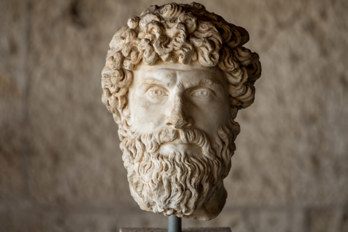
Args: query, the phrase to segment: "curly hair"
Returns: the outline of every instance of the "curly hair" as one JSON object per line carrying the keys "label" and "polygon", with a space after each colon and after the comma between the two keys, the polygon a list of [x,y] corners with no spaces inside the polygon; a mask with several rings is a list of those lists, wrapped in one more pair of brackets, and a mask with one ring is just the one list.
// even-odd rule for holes
{"label": "curly hair", "polygon": [[159,62],[170,62],[184,64],[197,63],[204,67],[217,67],[224,71],[229,84],[228,89],[231,109],[234,113],[239,109],[247,107],[253,102],[255,93],[254,82],[261,76],[261,65],[257,54],[242,46],[250,39],[248,33],[244,28],[236,26],[225,21],[222,17],[207,11],[203,5],[197,3],[183,4],[170,3],[160,6],[155,5],[151,6],[138,17],[130,18],[125,26],[117,30],[110,43],[105,66],[102,72],[102,86],[103,90],[102,101],[113,115],[115,122],[120,123],[123,119],[123,112],[127,107],[127,100],[128,90],[132,82],[134,69],[141,63],[153,65]]}

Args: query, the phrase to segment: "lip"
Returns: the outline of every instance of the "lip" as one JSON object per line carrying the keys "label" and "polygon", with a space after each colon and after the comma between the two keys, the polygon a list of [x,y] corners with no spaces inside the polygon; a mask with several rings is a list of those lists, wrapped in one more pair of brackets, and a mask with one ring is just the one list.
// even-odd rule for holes
{"label": "lip", "polygon": [[196,154],[201,152],[201,150],[197,145],[190,143],[184,143],[179,140],[174,140],[176,141],[166,143],[161,145],[159,151],[160,153],[165,154],[173,152],[181,152],[192,153],[196,153]]}

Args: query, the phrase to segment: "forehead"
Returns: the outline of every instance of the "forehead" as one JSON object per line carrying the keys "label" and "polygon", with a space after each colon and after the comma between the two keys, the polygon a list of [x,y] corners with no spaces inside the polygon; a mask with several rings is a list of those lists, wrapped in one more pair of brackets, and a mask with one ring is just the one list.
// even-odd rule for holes
{"label": "forehead", "polygon": [[192,83],[205,81],[210,82],[217,84],[224,84],[224,74],[221,70],[216,67],[211,68],[198,65],[169,64],[165,64],[151,65],[142,64],[138,66],[134,72],[134,76],[137,82],[140,81],[158,81],[162,82],[167,85],[169,85],[174,82],[190,82]]}

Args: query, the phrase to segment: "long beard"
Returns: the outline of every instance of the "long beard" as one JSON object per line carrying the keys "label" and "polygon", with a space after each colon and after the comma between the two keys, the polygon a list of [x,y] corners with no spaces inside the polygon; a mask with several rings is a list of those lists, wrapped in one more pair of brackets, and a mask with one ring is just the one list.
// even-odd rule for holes
{"label": "long beard", "polygon": [[[129,184],[132,196],[143,210],[151,211],[157,213],[163,213],[164,215],[189,216],[193,215],[196,209],[200,208],[213,196],[217,189],[223,188],[223,180],[227,175],[231,166],[231,158],[235,149],[234,140],[239,130],[239,125],[232,120],[218,130],[213,143],[210,142],[209,138],[203,131],[196,129],[175,130],[167,128],[156,133],[139,135],[131,130],[126,124],[120,125],[121,148],[123,152],[123,157],[124,165],[127,170]],[[165,144],[169,144],[176,141],[199,149],[185,151],[176,149],[163,152],[160,148]]]}

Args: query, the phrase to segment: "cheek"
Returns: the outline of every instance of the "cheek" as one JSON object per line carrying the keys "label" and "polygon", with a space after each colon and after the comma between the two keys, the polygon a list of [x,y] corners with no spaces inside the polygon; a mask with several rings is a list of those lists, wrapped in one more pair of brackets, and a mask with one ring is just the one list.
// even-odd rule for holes
{"label": "cheek", "polygon": [[213,104],[208,107],[203,107],[198,109],[194,111],[192,116],[194,117],[196,124],[197,127],[205,131],[206,133],[211,134],[215,134],[218,129],[219,128],[223,125],[227,123],[229,118],[229,107],[228,103],[224,102],[220,102],[222,103],[217,103]]}
{"label": "cheek", "polygon": [[138,131],[144,133],[152,133],[157,130],[161,129],[161,128],[164,124],[165,117],[164,116],[164,108],[163,106],[153,105],[150,104],[142,98],[142,99],[137,98],[139,99],[132,99],[135,100],[130,102],[130,108],[131,122],[134,128]]}

